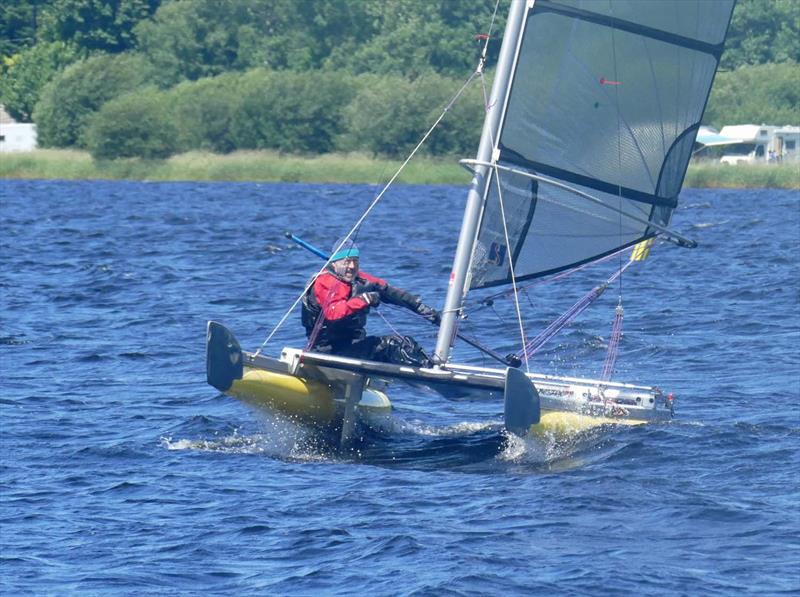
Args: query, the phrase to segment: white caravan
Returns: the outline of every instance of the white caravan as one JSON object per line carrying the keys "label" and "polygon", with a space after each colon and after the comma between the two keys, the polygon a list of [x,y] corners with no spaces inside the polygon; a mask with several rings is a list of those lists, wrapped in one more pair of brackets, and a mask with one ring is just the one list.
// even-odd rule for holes
{"label": "white caravan", "polygon": [[786,126],[780,127],[768,125],[734,125],[723,127],[720,132],[721,136],[738,140],[726,147],[720,160],[722,163],[734,165],[741,163],[761,163],[787,161],[797,161],[800,157],[800,126]]}

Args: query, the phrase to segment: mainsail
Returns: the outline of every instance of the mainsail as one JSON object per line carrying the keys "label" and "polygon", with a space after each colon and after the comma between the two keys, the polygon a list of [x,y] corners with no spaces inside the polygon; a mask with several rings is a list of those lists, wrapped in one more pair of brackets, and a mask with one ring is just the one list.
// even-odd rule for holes
{"label": "mainsail", "polygon": [[479,231],[474,249],[468,286],[478,288],[511,282],[510,260],[517,280],[550,274],[598,258],[651,237],[670,223],[722,50],[734,0],[535,0],[527,10],[520,34],[492,160],[501,170],[491,169],[485,189]]}

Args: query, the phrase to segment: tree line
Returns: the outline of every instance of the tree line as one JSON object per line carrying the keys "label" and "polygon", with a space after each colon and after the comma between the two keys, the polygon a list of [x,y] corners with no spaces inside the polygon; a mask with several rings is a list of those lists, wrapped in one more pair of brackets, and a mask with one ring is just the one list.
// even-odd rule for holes
{"label": "tree line", "polygon": [[[489,62],[495,61],[509,0],[501,0],[496,14],[493,0],[7,0],[0,12],[0,101],[16,120],[37,122],[40,146],[88,148],[96,158],[139,156],[157,158],[194,149],[223,153],[245,149],[268,149],[300,153],[363,151],[389,156],[402,155],[413,146],[476,65],[480,38],[492,21],[494,38],[489,42]],[[744,122],[800,123],[800,3],[793,0],[739,0],[732,20],[725,52],[706,114],[706,124],[716,125]],[[477,144],[483,108],[481,86],[472,85],[425,149],[434,155],[471,153]]]}

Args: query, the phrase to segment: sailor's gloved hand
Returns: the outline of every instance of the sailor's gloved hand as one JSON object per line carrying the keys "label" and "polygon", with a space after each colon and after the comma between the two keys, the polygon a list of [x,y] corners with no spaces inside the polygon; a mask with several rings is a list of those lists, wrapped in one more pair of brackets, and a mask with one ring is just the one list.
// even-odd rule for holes
{"label": "sailor's gloved hand", "polygon": [[380,303],[380,293],[375,291],[366,292],[357,296],[363,300],[370,306],[378,306]]}
{"label": "sailor's gloved hand", "polygon": [[419,303],[415,311],[429,321],[437,325],[441,324],[441,314],[436,310],[428,306],[423,303]]}

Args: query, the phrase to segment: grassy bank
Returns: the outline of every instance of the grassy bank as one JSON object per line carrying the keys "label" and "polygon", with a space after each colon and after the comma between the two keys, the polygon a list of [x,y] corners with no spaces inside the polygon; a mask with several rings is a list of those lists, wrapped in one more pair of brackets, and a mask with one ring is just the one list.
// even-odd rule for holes
{"label": "grassy bank", "polygon": [[[33,152],[4,154],[0,159],[0,178],[64,179],[122,179],[172,181],[190,180],[211,181],[258,181],[326,183],[379,183],[387,181],[393,176],[402,162],[398,160],[384,160],[372,158],[362,154],[335,154],[306,157],[279,154],[274,152],[238,152],[226,155],[192,152],[157,161],[134,159],[95,162],[86,152],[62,150],[38,150]],[[469,173],[453,160],[435,160],[427,158],[414,160],[405,168],[398,181],[410,184],[467,184],[470,179]]]}
{"label": "grassy bank", "polygon": [[684,186],[700,188],[771,188],[800,189],[800,163],[741,165],[733,166],[711,162],[707,163],[691,164],[687,173]]}
{"label": "grassy bank", "polygon": [[[168,181],[191,180],[214,181],[254,181],[330,183],[383,183],[395,173],[401,162],[396,160],[381,160],[361,154],[338,154],[304,157],[267,152],[239,152],[227,155],[192,152],[160,161],[133,159],[104,162],[94,162],[88,153],[68,150],[38,150],[33,152],[3,154],[0,158],[0,178],[58,179],[123,179]],[[690,165],[685,183],[686,187],[733,188],[787,188],[800,189],[800,167],[797,163],[776,165],[728,166],[715,163]],[[417,158],[408,165],[398,181],[410,184],[467,184],[471,176],[453,159]]]}

